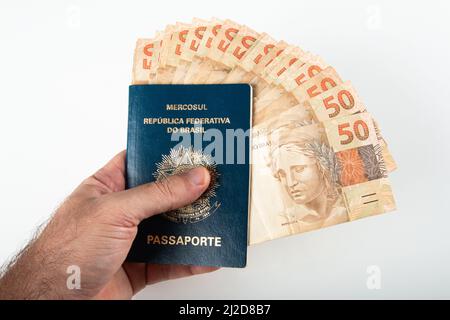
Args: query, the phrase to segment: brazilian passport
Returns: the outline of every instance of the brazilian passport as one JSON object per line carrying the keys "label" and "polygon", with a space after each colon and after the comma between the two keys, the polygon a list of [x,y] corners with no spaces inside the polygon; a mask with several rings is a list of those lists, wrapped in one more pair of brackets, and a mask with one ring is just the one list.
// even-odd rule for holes
{"label": "brazilian passport", "polygon": [[126,181],[128,188],[151,182],[161,183],[171,175],[179,174],[201,165],[210,172],[210,185],[199,199],[189,205],[153,216],[141,222],[138,227],[138,231],[126,261],[162,264],[173,264],[230,267],[246,267],[249,205],[250,153],[250,137],[252,98],[252,87],[246,84],[188,85],[151,85],[133,85],[129,87],[129,100]]}

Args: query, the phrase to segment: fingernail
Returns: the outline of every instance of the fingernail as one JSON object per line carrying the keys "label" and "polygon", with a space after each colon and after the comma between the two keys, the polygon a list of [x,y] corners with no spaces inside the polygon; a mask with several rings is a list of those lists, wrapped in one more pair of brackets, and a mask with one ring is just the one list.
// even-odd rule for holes
{"label": "fingernail", "polygon": [[206,176],[206,170],[202,167],[199,167],[192,169],[186,173],[187,178],[191,181],[190,182],[196,185],[200,186],[205,184]]}

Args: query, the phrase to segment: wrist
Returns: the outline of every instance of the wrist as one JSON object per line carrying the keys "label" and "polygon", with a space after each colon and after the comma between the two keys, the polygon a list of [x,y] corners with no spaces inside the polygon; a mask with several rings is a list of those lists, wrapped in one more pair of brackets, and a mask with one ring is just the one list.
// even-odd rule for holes
{"label": "wrist", "polygon": [[11,262],[5,273],[0,276],[0,299],[22,300],[71,299],[87,299],[91,297],[85,290],[76,288],[69,286],[67,268],[69,265],[66,257],[70,256],[68,252],[60,249],[54,250],[40,246],[39,240],[26,248]]}

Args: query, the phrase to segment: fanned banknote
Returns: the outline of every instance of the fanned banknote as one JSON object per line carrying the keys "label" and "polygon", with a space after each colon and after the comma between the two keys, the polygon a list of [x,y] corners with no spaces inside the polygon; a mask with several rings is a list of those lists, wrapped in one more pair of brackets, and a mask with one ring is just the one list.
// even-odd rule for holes
{"label": "fanned banknote", "polygon": [[196,18],[190,23],[178,22],[167,27],[152,38],[140,39],[136,42],[132,84],[191,84],[250,83],[253,88],[252,177],[251,185],[250,244],[299,233],[394,210],[395,203],[388,174],[396,169],[396,164],[381,133],[378,122],[372,117],[351,82],[342,78],[333,67],[329,65],[320,57],[297,46],[276,40],[266,33],[257,31],[233,21],[214,18],[210,20]]}
{"label": "fanned banknote", "polygon": [[393,210],[395,203],[389,182],[381,148],[371,116],[367,113],[360,113],[322,122],[313,123],[304,120],[307,116],[301,106],[294,106],[277,117],[254,127],[252,154],[253,161],[250,230],[251,243],[256,243],[365,217]]}

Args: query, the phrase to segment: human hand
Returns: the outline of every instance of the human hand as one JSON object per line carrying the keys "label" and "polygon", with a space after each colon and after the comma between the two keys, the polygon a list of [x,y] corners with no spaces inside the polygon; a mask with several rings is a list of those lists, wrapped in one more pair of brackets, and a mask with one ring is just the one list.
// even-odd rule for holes
{"label": "human hand", "polygon": [[[138,224],[144,219],[160,213],[184,206],[196,200],[208,187],[210,179],[208,171],[201,166],[179,176],[172,176],[164,181],[152,183],[125,190],[125,150],[116,156],[105,166],[83,182],[63,203],[42,232],[13,262],[0,279],[0,298],[25,299],[129,299],[148,284],[213,271],[218,268],[174,265],[159,265],[124,262],[136,234]],[[81,289],[69,289],[66,283],[68,275],[66,271],[69,266],[77,266],[81,272]]]}

